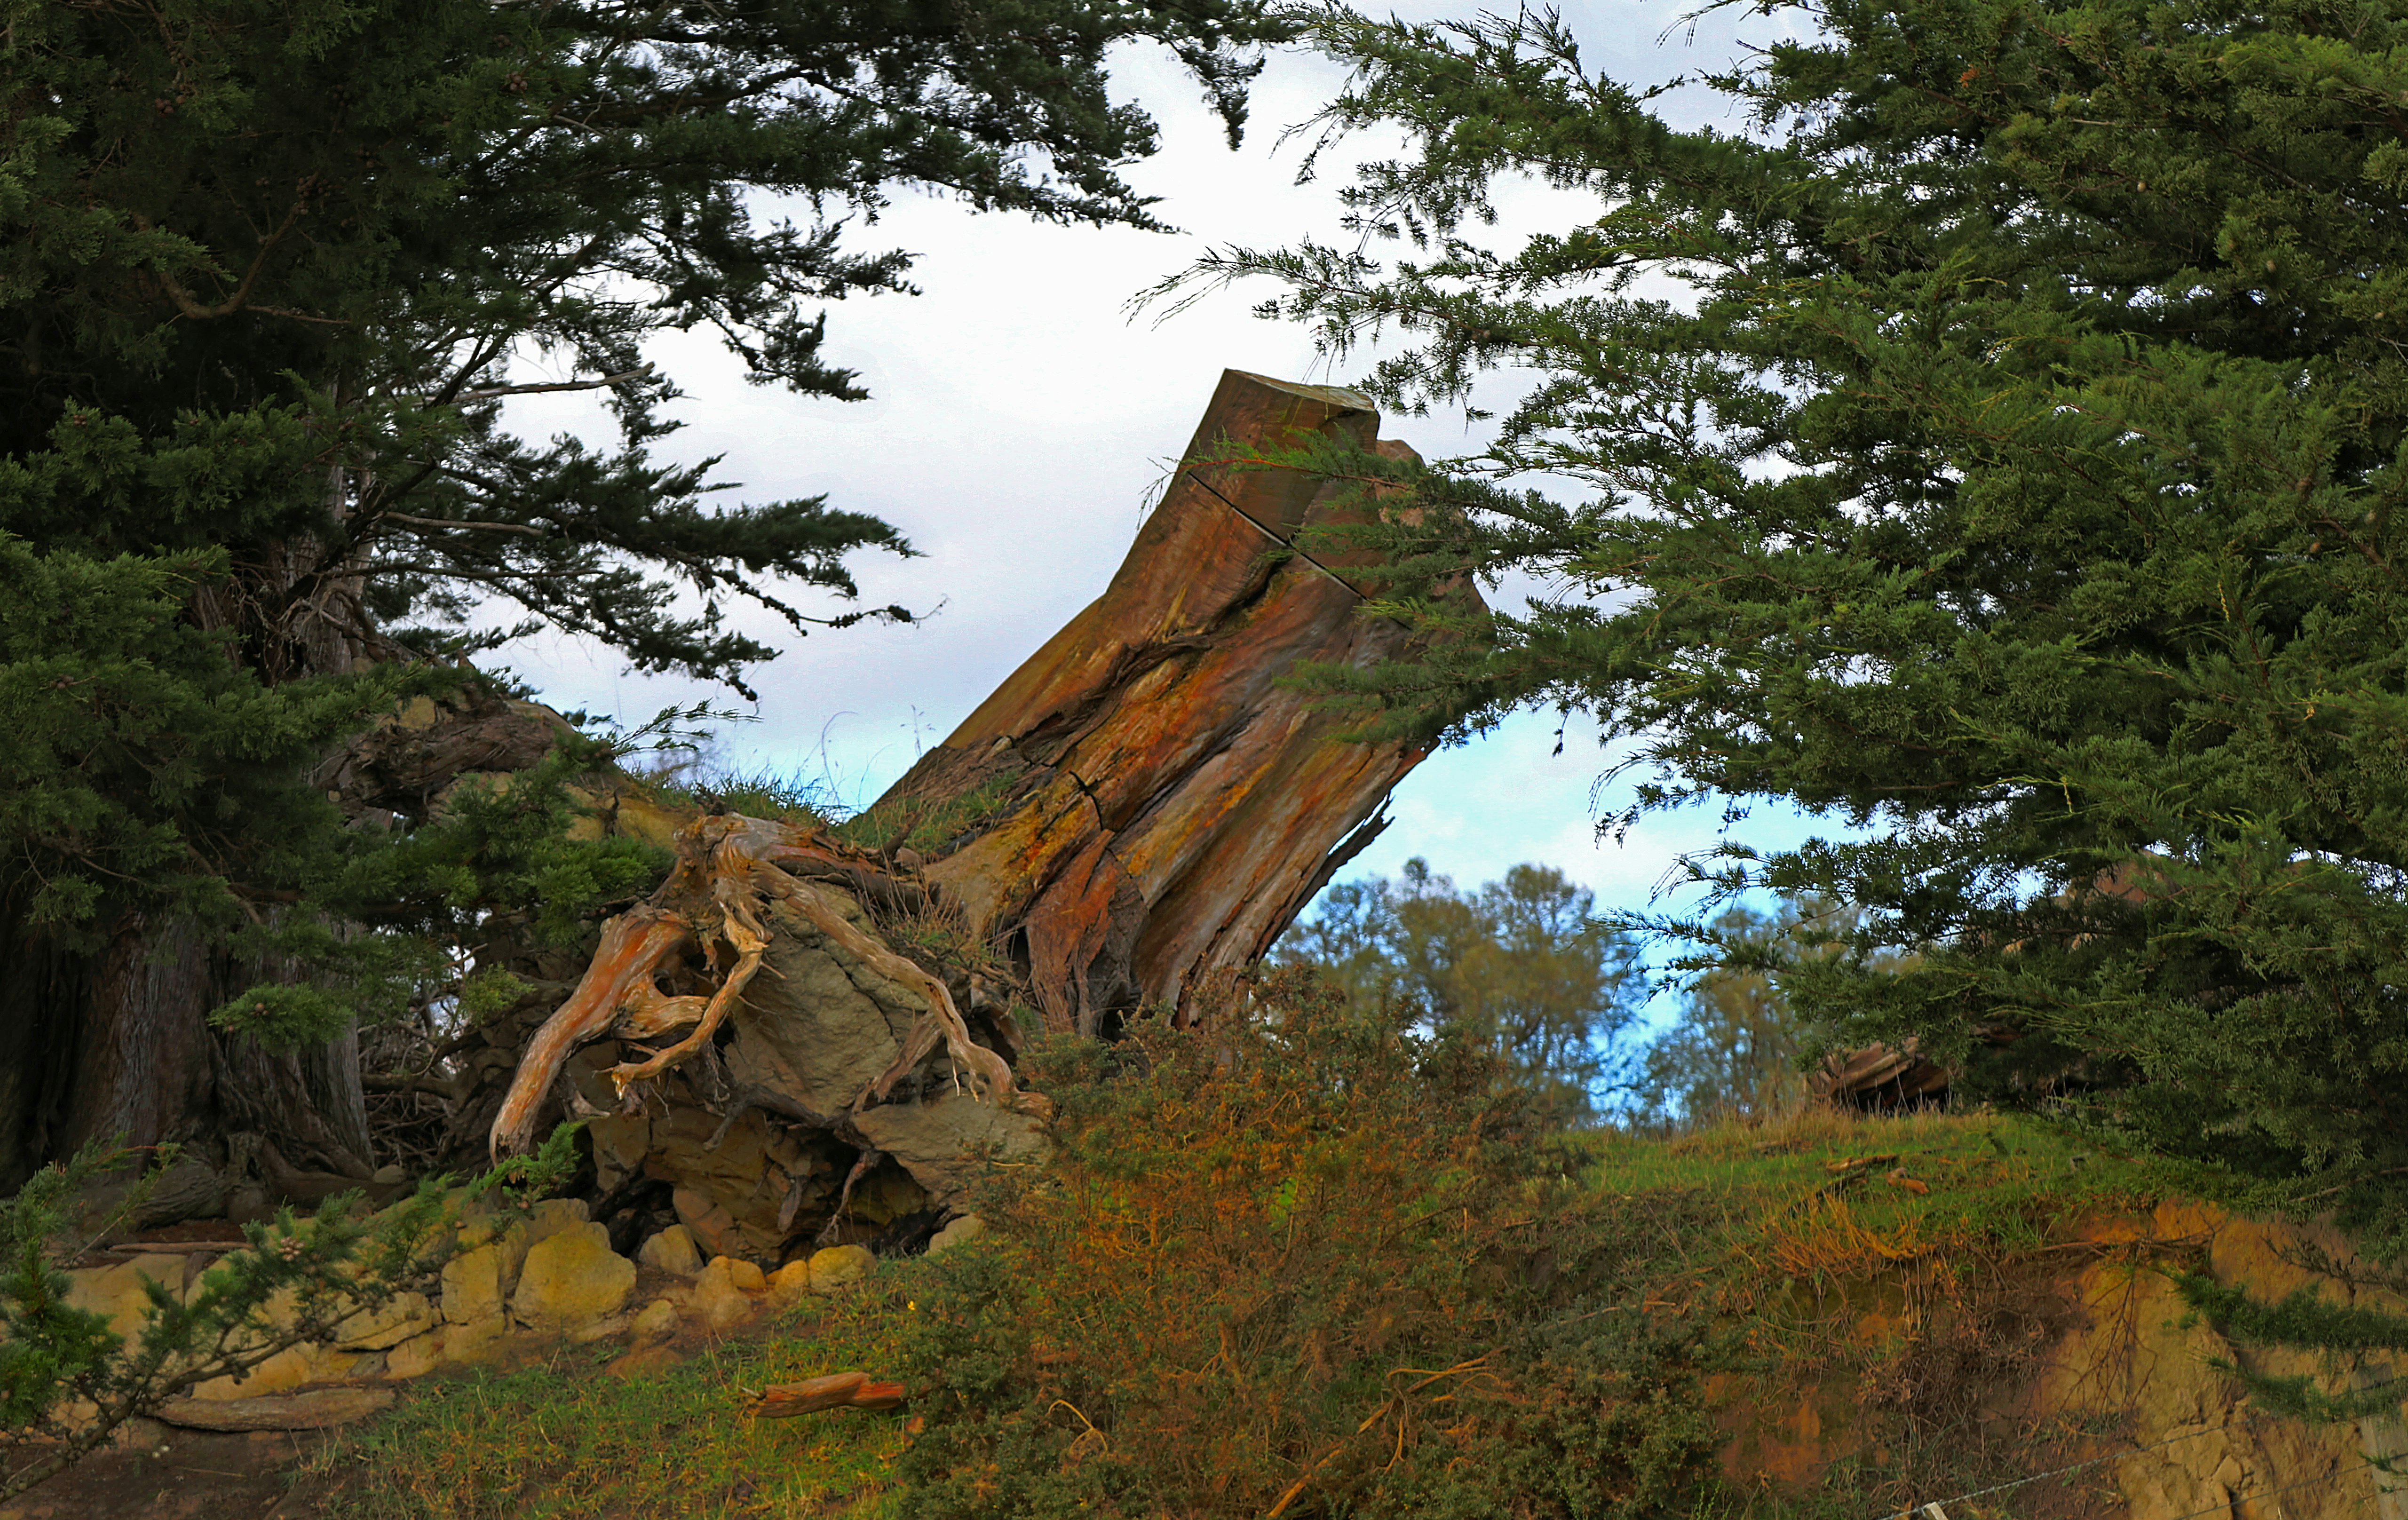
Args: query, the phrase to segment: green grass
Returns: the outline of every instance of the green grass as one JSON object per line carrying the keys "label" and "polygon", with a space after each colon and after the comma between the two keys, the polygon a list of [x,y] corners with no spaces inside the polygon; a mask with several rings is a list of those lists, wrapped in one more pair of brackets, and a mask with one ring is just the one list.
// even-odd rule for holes
{"label": "green grass", "polygon": [[1019,781],[1018,777],[998,777],[964,795],[935,804],[920,801],[872,808],[843,822],[833,832],[844,841],[864,848],[882,848],[902,831],[904,845],[925,853],[940,852],[957,843],[961,838],[986,821],[1002,805]]}
{"label": "green grass", "polygon": [[776,1421],[753,1421],[745,1390],[853,1367],[878,1368],[883,1359],[871,1338],[822,1328],[806,1317],[773,1322],[767,1333],[709,1344],[681,1360],[624,1380],[602,1370],[622,1349],[611,1343],[562,1349],[542,1363],[506,1371],[472,1371],[415,1384],[393,1413],[323,1448],[295,1477],[335,1487],[323,1513],[332,1520],[732,1520],[811,1515],[836,1520],[901,1520],[884,1475],[905,1439],[903,1415],[831,1412]]}
{"label": "green grass", "polygon": [[834,828],[846,815],[829,787],[821,782],[770,771],[742,772],[666,768],[651,772],[631,771],[659,805],[672,809],[703,807],[705,790],[716,796],[732,811],[751,817],[776,820],[818,828]]}
{"label": "green grass", "polygon": [[[2158,1248],[2130,1240],[2132,1221],[2176,1189],[2162,1167],[2101,1152],[2079,1137],[2037,1120],[1982,1111],[1862,1118],[1813,1111],[1767,1126],[1721,1126],[1669,1141],[1604,1135],[1590,1140],[1588,1181],[1600,1198],[1643,1218],[1678,1218],[1650,1255],[1655,1311],[1711,1328],[1721,1422],[1735,1440],[1727,1513],[1757,1520],[1809,1520],[1880,1512],[1917,1494],[1965,1492],[2028,1470],[2036,1453],[2088,1455],[2096,1441],[2060,1419],[2028,1422],[1999,1400],[2038,1371],[2028,1358],[2062,1309],[2065,1285],[2086,1262],[2114,1253],[2139,1269]],[[1786,1423],[1799,1411],[1814,1413],[1825,1465],[1768,1483],[1751,1476],[1769,1447],[1795,1440]]]}
{"label": "green grass", "polygon": [[[1718,1326],[1742,1397],[1777,1404],[1819,1398],[1914,1348],[1904,1328],[1896,1343],[1837,1335],[1832,1318],[1933,1294],[1935,1282],[1960,1295],[2082,1237],[2092,1223],[2144,1211],[2164,1188],[2157,1173],[2033,1121],[1981,1113],[1865,1119],[1810,1113],[1767,1126],[1722,1126],[1669,1141],[1607,1135],[1584,1140],[1600,1229],[1629,1236],[1629,1264],[1656,1314],[1703,1318]],[[743,1390],[854,1367],[876,1371],[896,1365],[889,1327],[879,1323],[939,1261],[882,1266],[881,1291],[811,1310],[630,1380],[604,1375],[616,1345],[563,1349],[540,1365],[419,1383],[389,1416],[328,1446],[304,1475],[337,1485],[326,1513],[340,1520],[687,1520],[813,1516],[835,1520],[901,1520],[910,1507],[887,1476],[905,1439],[902,1417],[839,1412],[753,1423]],[[1887,1487],[1846,1455],[1808,1490],[1751,1497],[1729,1513],[1789,1518],[1858,1513]],[[1988,1455],[1949,1444],[1916,1479],[1987,1473]],[[1834,1164],[1888,1154],[1897,1159],[1835,1173]],[[1927,1188],[1920,1194],[1889,1179],[1893,1169]]]}
{"label": "green grass", "polygon": [[[1720,1204],[1719,1241],[1738,1267],[1800,1276],[1964,1251],[2008,1255],[2059,1243],[2086,1218],[2145,1207],[2165,1189],[2161,1172],[2145,1162],[2103,1154],[2075,1137],[2031,1120],[1986,1112],[1857,1118],[1811,1111],[1766,1126],[1722,1126],[1670,1141],[1601,1135],[1590,1142],[1596,1186],[1629,1200],[1701,1194]],[[1891,1159],[1835,1171],[1842,1164],[1879,1156]]]}

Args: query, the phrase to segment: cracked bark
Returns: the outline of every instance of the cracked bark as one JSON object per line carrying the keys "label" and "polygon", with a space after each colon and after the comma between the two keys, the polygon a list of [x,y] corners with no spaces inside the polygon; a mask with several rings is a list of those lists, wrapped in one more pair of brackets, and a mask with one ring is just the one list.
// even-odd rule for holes
{"label": "cracked bark", "polygon": [[[797,826],[721,814],[695,820],[678,835],[679,868],[652,902],[613,922],[579,987],[531,1041],[491,1133],[497,1153],[524,1147],[550,1113],[573,1051],[600,1040],[624,1041],[636,1054],[586,1071],[574,1101],[652,1125],[623,1158],[737,1213],[805,1229],[789,1185],[730,1197],[746,1180],[710,1173],[692,1139],[662,1147],[660,1105],[706,1103],[701,1091],[750,1084],[759,1124],[783,1115],[756,1094],[782,1092],[784,1113],[833,1112],[831,1128],[865,1151],[898,1123],[889,1100],[923,1104],[971,1096],[1004,1111],[1037,1106],[1012,1083],[1008,993],[1056,1031],[1106,1036],[1140,1007],[1182,1008],[1205,978],[1255,962],[1333,871],[1379,834],[1383,800],[1425,753],[1412,744],[1348,739],[1346,720],[1283,681],[1303,663],[1368,666],[1411,653],[1404,627],[1366,614],[1348,569],[1294,551],[1297,531],[1346,510],[1351,493],[1313,476],[1211,463],[1324,435],[1406,458],[1404,444],[1376,441],[1377,413],[1352,393],[1225,373],[1185,458],[1111,582],[845,832],[886,843],[874,853]],[[810,943],[890,1005],[921,1010],[883,1070],[856,1069],[837,1091],[776,1028],[765,997],[791,1006],[804,964],[776,969],[780,941]],[[905,955],[900,928],[935,924],[982,953],[968,967]],[[740,1083],[672,1070],[718,1040]],[[724,1140],[743,1113],[691,1130]]]}

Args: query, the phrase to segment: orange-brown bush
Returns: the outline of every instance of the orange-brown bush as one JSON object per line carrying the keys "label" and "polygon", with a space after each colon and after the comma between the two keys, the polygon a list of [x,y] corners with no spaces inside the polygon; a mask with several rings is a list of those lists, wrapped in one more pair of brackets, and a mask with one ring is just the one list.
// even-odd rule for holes
{"label": "orange-brown bush", "polygon": [[1686,1512],[1712,1443],[1688,1379],[1688,1348],[1635,1308],[1642,1238],[1665,1221],[1626,1219],[1555,1175],[1560,1158],[1482,1058],[1347,1009],[1303,978],[1282,974],[1255,986],[1250,1002],[1195,1031],[1142,1024],[1117,1047],[1063,1046],[1047,1054],[1037,1078],[1060,1104],[1052,1164],[1005,1175],[982,1211],[1000,1227],[917,1281],[905,1342],[927,1427],[902,1460],[911,1510],[957,1516],[1637,1516]]}

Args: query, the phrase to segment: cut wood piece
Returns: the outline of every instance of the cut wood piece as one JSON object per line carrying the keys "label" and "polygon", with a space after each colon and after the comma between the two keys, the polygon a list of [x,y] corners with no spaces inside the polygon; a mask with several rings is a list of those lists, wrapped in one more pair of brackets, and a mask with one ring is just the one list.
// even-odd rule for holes
{"label": "cut wood piece", "polygon": [[902,1406],[907,1395],[902,1384],[873,1380],[870,1374],[860,1371],[845,1371],[793,1384],[772,1385],[763,1390],[752,1412],[758,1418],[783,1418],[838,1408],[851,1408],[875,1412],[890,1412]]}

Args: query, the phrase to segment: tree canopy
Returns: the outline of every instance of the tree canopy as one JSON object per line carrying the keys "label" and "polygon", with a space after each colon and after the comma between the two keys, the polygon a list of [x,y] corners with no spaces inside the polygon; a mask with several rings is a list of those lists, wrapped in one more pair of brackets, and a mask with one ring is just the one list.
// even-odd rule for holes
{"label": "tree canopy", "polygon": [[[1404,345],[1370,368],[1369,388],[1394,405],[1479,402],[1486,376],[1526,377],[1491,447],[1421,489],[1458,509],[1391,517],[1386,535],[1455,569],[1533,568],[1571,589],[1435,666],[1354,677],[1407,716],[1553,703],[1603,714],[1610,738],[1636,735],[1641,809],[1782,797],[1838,826],[1803,849],[1758,855],[1740,830],[1698,870],[1721,887],[1824,893],[1867,910],[1849,954],[1799,965],[1785,984],[1831,1040],[1920,1035],[1979,1091],[2058,1104],[2105,1131],[2197,1161],[2241,1189],[2328,1205],[2408,1246],[2408,599],[2401,446],[2408,439],[2406,11],[2394,5],[1845,1],[1752,8],[1806,24],[1698,84],[1727,98],[1724,127],[1675,128],[1652,93],[1596,74],[1552,15],[1418,26],[1326,12],[1317,38],[1355,74],[1326,123],[1403,131],[1408,151],[1367,165],[1345,195],[1355,243],[1222,252],[1197,274],[1284,281],[1273,305],[1340,350],[1391,333]],[[1504,247],[1480,231],[1501,184],[1533,179],[1588,196],[1593,212]],[[1582,502],[1518,492],[1511,478],[1541,469],[1587,484]],[[1385,609],[1426,615],[1412,584],[1398,583]]]}
{"label": "tree canopy", "polygon": [[[795,630],[909,611],[852,609],[851,551],[910,552],[892,526],[816,497],[713,509],[713,463],[668,466],[652,458],[679,388],[643,358],[650,335],[699,326],[719,333],[755,380],[837,401],[864,395],[855,376],[820,360],[826,300],[908,290],[908,254],[853,246],[846,225],[906,187],[1060,222],[1157,223],[1117,170],[1155,145],[1151,120],[1107,89],[1105,50],[1144,36],[1177,50],[1237,132],[1254,45],[1278,32],[1245,0],[1170,7],[1061,0],[970,10],[783,0],[737,6],[297,0],[15,1],[0,35],[11,108],[0,137],[0,530],[38,555],[138,556],[183,582],[183,621],[263,684],[342,675],[379,658],[474,651],[509,631],[460,636],[467,612],[494,600],[611,647],[638,666],[730,681],[776,651],[724,623],[738,601],[771,609]],[[615,445],[514,437],[501,412],[512,394],[605,388],[621,434]],[[43,659],[79,659],[81,632],[60,627]]]}
{"label": "tree canopy", "polygon": [[[502,882],[561,880],[566,913],[640,885],[630,859],[565,861],[558,796],[437,807],[448,775],[405,789],[350,786],[341,746],[408,697],[507,721],[465,662],[538,624],[592,638],[642,670],[681,672],[748,692],[745,672],[778,651],[730,620],[747,606],[801,633],[910,610],[859,606],[849,554],[911,552],[894,526],[820,497],[720,504],[717,464],[659,458],[679,383],[647,359],[654,336],[700,328],[718,336],[752,380],[831,403],[861,397],[859,378],[822,357],[828,303],[910,293],[910,256],[860,237],[890,194],[920,192],[1062,223],[1160,225],[1121,171],[1156,147],[1154,122],[1106,77],[1113,47],[1148,40],[1179,57],[1236,136],[1261,46],[1288,29],[1255,0],[1018,0],[976,7],[824,0],[0,0],[0,936],[11,946],[0,995],[24,1005],[6,1049],[25,1083],[0,1082],[0,1130],[61,1105],[26,1084],[84,1081],[69,1050],[161,1047],[159,1031],[93,1034],[71,1005],[140,968],[95,954],[246,924],[277,944],[189,961],[240,985],[356,981],[356,941],[327,924],[416,925],[509,910]],[[522,437],[505,410],[513,395],[586,390],[606,395],[616,437]],[[239,1005],[322,1033],[345,1010],[298,993]],[[378,903],[361,893],[416,859],[444,868]],[[0,1133],[0,1173],[20,1163]]]}
{"label": "tree canopy", "polygon": [[1551,867],[1522,865],[1473,892],[1464,892],[1416,857],[1396,881],[1373,878],[1329,888],[1313,913],[1284,934],[1271,957],[1279,964],[1314,968],[1364,1013],[1388,1011],[1417,1017],[1436,1032],[1464,1040],[1526,1086],[1560,1122],[1594,1119],[1627,1065],[1617,1044],[1635,1022],[1645,987],[1635,941],[1605,927],[1595,915],[1593,894]]}

